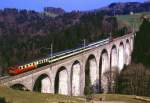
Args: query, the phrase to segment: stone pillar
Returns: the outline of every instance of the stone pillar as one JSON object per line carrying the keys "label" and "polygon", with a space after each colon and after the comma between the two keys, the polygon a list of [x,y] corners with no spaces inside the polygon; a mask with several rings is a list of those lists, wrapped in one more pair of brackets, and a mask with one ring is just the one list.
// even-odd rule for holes
{"label": "stone pillar", "polygon": [[84,95],[85,81],[85,70],[86,60],[84,54],[82,58],[81,56],[82,60],[81,58],[81,70],[80,75],[81,77],[80,82],[81,80],[80,85],[80,95],[83,96]]}
{"label": "stone pillar", "polygon": [[69,90],[68,84],[68,80],[69,82],[67,72],[66,70],[63,70],[59,72],[59,85],[58,92],[59,94],[68,95],[69,93],[68,88]]}
{"label": "stone pillar", "polygon": [[44,93],[52,93],[51,88],[51,83],[49,78],[47,77],[41,80],[41,92]]}
{"label": "stone pillar", "polygon": [[110,64],[109,66],[110,63],[109,58],[107,53],[103,53],[102,56],[102,67],[101,80],[101,86],[104,93],[108,93],[109,89],[108,87],[109,79],[110,73],[109,75],[110,69]]}
{"label": "stone pillar", "polygon": [[81,78],[80,73],[81,67],[79,63],[75,64],[74,64],[72,68],[72,82],[71,80],[72,84],[71,86],[72,90],[72,95],[75,96],[80,96],[80,91],[81,87],[80,86]]}
{"label": "stone pillar", "polygon": [[113,48],[111,52],[111,67],[112,71],[116,71],[117,70],[113,70],[116,69],[118,62],[117,49],[115,48]]}
{"label": "stone pillar", "polygon": [[127,41],[125,51],[125,57],[126,63],[124,64],[129,65],[131,61],[131,52],[129,43]]}
{"label": "stone pillar", "polygon": [[96,60],[97,59],[93,58],[89,60],[89,64],[90,68],[89,66],[90,71],[90,75],[91,85],[94,93],[97,93],[98,92],[98,88],[99,80],[97,80],[98,70]]}
{"label": "stone pillar", "polygon": [[124,66],[124,59],[125,61],[124,56],[124,49],[123,44],[119,46],[118,53],[118,67],[120,72],[123,68]]}

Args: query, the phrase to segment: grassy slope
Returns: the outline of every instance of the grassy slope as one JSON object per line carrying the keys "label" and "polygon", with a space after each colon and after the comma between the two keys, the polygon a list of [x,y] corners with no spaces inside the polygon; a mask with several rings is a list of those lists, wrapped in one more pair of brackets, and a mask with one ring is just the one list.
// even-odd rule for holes
{"label": "grassy slope", "polygon": [[[147,102],[135,99],[137,97],[135,96],[127,95],[113,94],[105,94],[101,95],[97,94],[99,95],[95,95],[95,98],[103,97],[106,101],[125,101],[127,103],[150,103],[148,102]],[[150,99],[150,97],[143,97],[144,99],[148,99],[146,98]]]}
{"label": "grassy slope", "polygon": [[83,103],[84,101],[84,99],[80,97],[72,97],[60,95],[47,94],[37,93],[32,92],[24,91],[13,90],[9,88],[0,87],[0,97],[4,97],[6,100],[6,102],[15,103],[54,103],[63,102],[61,101],[66,102],[73,101],[73,103]]}
{"label": "grassy slope", "polygon": [[[71,100],[71,103],[85,103],[85,99],[82,97],[72,97],[60,95],[46,94],[37,93],[24,91],[13,90],[9,88],[0,87],[0,97],[4,97],[6,100],[6,102],[13,103],[56,103],[61,102],[70,103]],[[103,94],[104,95],[100,94],[98,94],[94,96],[94,100],[99,100],[100,97],[104,98],[104,100],[109,101],[126,101],[126,103],[147,103],[149,102],[145,102],[134,99],[136,97],[134,96],[126,95],[110,94],[105,94],[107,95]],[[149,98],[150,99],[148,96],[147,98]],[[143,97],[145,98],[147,97]]]}
{"label": "grassy slope", "polygon": [[133,26],[133,24],[136,29],[137,30],[138,30],[142,22],[141,22],[140,18],[143,14],[144,15],[148,17],[150,17],[150,12],[147,12],[143,13],[139,13],[132,15],[124,15],[116,16],[118,20],[119,21],[123,21],[127,22],[130,26]]}

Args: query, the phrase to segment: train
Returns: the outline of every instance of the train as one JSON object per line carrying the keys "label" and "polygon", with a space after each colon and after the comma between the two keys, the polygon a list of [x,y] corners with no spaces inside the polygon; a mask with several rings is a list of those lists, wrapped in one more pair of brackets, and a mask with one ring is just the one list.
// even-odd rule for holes
{"label": "train", "polygon": [[56,53],[52,56],[47,56],[49,57],[44,58],[34,61],[33,61],[29,63],[24,63],[26,64],[12,66],[7,69],[8,70],[8,74],[12,76],[16,75],[32,70],[36,69],[40,67],[45,66],[53,62],[55,62],[59,60],[63,59],[67,57],[69,57],[76,54],[89,50],[98,46],[106,44],[112,41],[110,38],[106,38],[106,39],[96,42],[92,43],[89,44],[84,46],[83,48],[83,46],[76,49],[71,49]]}

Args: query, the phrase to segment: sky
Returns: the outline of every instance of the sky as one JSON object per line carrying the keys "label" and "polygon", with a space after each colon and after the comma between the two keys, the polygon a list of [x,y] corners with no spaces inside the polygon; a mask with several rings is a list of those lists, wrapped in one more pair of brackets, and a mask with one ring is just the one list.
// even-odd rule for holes
{"label": "sky", "polygon": [[66,11],[78,10],[82,11],[91,10],[107,6],[108,5],[113,2],[136,2],[134,1],[139,2],[143,2],[146,0],[0,0],[0,9],[9,8],[14,8],[23,9],[39,11],[39,12],[43,11],[43,8],[46,7],[55,7],[62,8]]}

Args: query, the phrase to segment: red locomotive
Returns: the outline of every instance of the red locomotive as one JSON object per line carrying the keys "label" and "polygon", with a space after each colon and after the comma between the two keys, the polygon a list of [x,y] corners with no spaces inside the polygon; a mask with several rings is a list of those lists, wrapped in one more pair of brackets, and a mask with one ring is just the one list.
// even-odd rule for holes
{"label": "red locomotive", "polygon": [[32,70],[36,68],[36,65],[32,64],[26,64],[28,65],[18,66],[13,66],[9,68],[8,69],[8,73],[11,75],[16,75],[27,71]]}
{"label": "red locomotive", "polygon": [[18,66],[17,64],[17,66],[13,66],[8,68],[8,74],[13,75],[15,75],[25,72],[35,69],[38,67],[42,67],[41,66],[49,64],[49,58],[44,58],[46,59],[41,59],[37,61],[36,61],[26,64]]}

